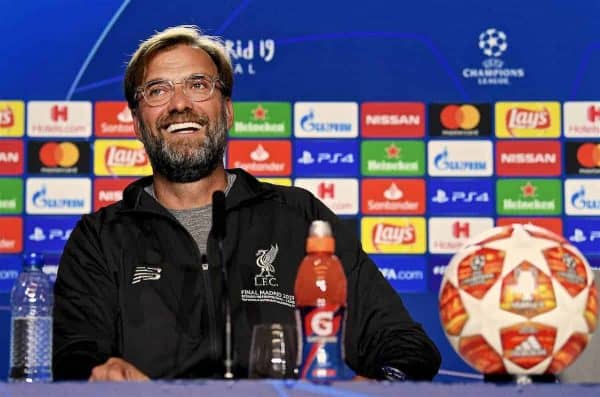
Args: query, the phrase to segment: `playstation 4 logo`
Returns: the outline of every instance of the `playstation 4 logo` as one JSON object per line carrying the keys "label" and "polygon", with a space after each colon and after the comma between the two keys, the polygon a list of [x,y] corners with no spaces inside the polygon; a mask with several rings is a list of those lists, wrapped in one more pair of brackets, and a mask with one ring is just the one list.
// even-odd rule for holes
{"label": "playstation 4 logo", "polygon": [[63,230],[64,229],[53,228],[49,229],[47,234],[41,227],[34,227],[33,232],[28,236],[29,240],[33,241],[38,242],[49,240],[54,240],[56,239],[64,241],[68,239],[73,229],[69,229]]}
{"label": "playstation 4 logo", "polygon": [[489,202],[490,198],[488,192],[466,191],[453,191],[449,197],[445,190],[441,189],[437,189],[436,194],[431,200],[435,203],[443,204],[449,202],[462,202],[466,203],[477,202]]}
{"label": "playstation 4 logo", "polygon": [[80,218],[79,216],[30,216],[25,219],[24,238],[25,250],[45,252],[62,252],[66,242],[70,237],[73,230]]}
{"label": "playstation 4 logo", "polygon": [[589,235],[579,228],[575,228],[572,234],[568,237],[569,241],[576,243],[580,243],[590,241],[588,242],[592,242],[596,240],[600,240],[600,230],[593,230],[589,232]]}
{"label": "playstation 4 logo", "polygon": [[343,153],[337,152],[333,153],[327,152],[322,152],[318,153],[315,159],[310,151],[303,150],[302,156],[297,161],[301,164],[307,164],[305,165],[316,163],[320,164],[321,163],[333,164],[342,163],[346,163],[353,164],[355,161],[353,153]]}
{"label": "playstation 4 logo", "polygon": [[466,215],[471,214],[479,216],[483,214],[492,214],[495,210],[495,204],[493,196],[494,187],[492,180],[478,180],[476,181],[464,179],[441,179],[435,178],[430,181],[430,194],[428,200],[429,209],[432,215]]}
{"label": "playstation 4 logo", "polygon": [[359,173],[358,166],[358,159],[359,147],[357,142],[351,141],[329,140],[318,140],[302,141],[298,140],[294,146],[294,157],[296,160],[296,174],[300,176],[354,176]]}

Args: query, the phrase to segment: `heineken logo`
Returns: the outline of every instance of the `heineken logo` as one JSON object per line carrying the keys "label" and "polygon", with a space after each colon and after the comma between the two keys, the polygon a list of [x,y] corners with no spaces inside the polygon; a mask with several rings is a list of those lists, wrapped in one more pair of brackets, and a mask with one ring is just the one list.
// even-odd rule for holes
{"label": "heineken logo", "polygon": [[255,137],[259,138],[266,137],[289,137],[291,134],[291,105],[286,102],[237,102],[233,104],[235,119],[229,135],[233,137]]}
{"label": "heineken logo", "polygon": [[423,175],[425,166],[424,151],[424,144],[419,141],[364,141],[362,144],[362,171],[364,175],[391,176],[406,176]]}

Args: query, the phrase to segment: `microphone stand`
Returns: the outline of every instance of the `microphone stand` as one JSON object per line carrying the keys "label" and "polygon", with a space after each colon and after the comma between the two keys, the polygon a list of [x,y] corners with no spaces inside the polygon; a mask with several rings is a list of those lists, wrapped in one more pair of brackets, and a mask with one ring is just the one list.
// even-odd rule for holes
{"label": "microphone stand", "polygon": [[224,246],[224,240],[226,232],[225,221],[225,194],[221,191],[215,191],[212,196],[213,206],[213,229],[215,237],[217,241],[218,249],[219,265],[221,269],[223,278],[222,293],[225,315],[225,352],[224,365],[225,369],[224,376],[225,379],[233,379],[234,375],[232,369],[233,365],[232,346],[232,333],[231,310],[231,304],[229,296],[229,288],[228,273],[225,261]]}
{"label": "microphone stand", "polygon": [[228,272],[225,264],[223,239],[219,239],[218,242],[219,260],[223,275],[223,291],[225,311],[225,355],[224,364],[225,366],[224,379],[233,379],[232,364],[233,366],[232,349],[232,338],[231,307],[231,303],[229,297],[229,291]]}

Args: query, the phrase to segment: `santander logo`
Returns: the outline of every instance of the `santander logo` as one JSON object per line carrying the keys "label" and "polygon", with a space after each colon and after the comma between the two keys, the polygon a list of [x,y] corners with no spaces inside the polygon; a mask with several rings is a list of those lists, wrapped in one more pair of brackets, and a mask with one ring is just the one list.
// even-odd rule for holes
{"label": "santander logo", "polygon": [[381,245],[399,244],[404,245],[416,243],[416,235],[414,225],[400,226],[393,224],[379,223],[373,228],[372,237],[373,244],[378,251]]}
{"label": "santander logo", "polygon": [[545,129],[549,127],[551,119],[549,110],[545,108],[538,111],[522,108],[511,108],[506,115],[506,126],[509,133],[514,135],[513,130],[516,129]]}
{"label": "santander logo", "polygon": [[148,164],[148,159],[145,151],[142,147],[137,149],[121,146],[110,146],[105,153],[105,162],[106,166],[109,171],[114,167],[130,167],[143,166]]}

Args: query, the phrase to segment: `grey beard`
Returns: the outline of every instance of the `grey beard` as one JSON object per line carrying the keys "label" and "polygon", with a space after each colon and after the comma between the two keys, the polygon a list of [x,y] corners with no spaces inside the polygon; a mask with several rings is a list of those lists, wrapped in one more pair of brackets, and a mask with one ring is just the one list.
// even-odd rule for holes
{"label": "grey beard", "polygon": [[142,122],[141,129],[142,141],[155,173],[162,175],[169,181],[179,183],[185,183],[197,181],[211,174],[223,160],[226,143],[226,119],[224,112],[215,124],[209,124],[206,130],[206,135],[201,146],[197,147],[184,147],[182,151],[171,147],[160,134],[156,135],[152,134]]}

